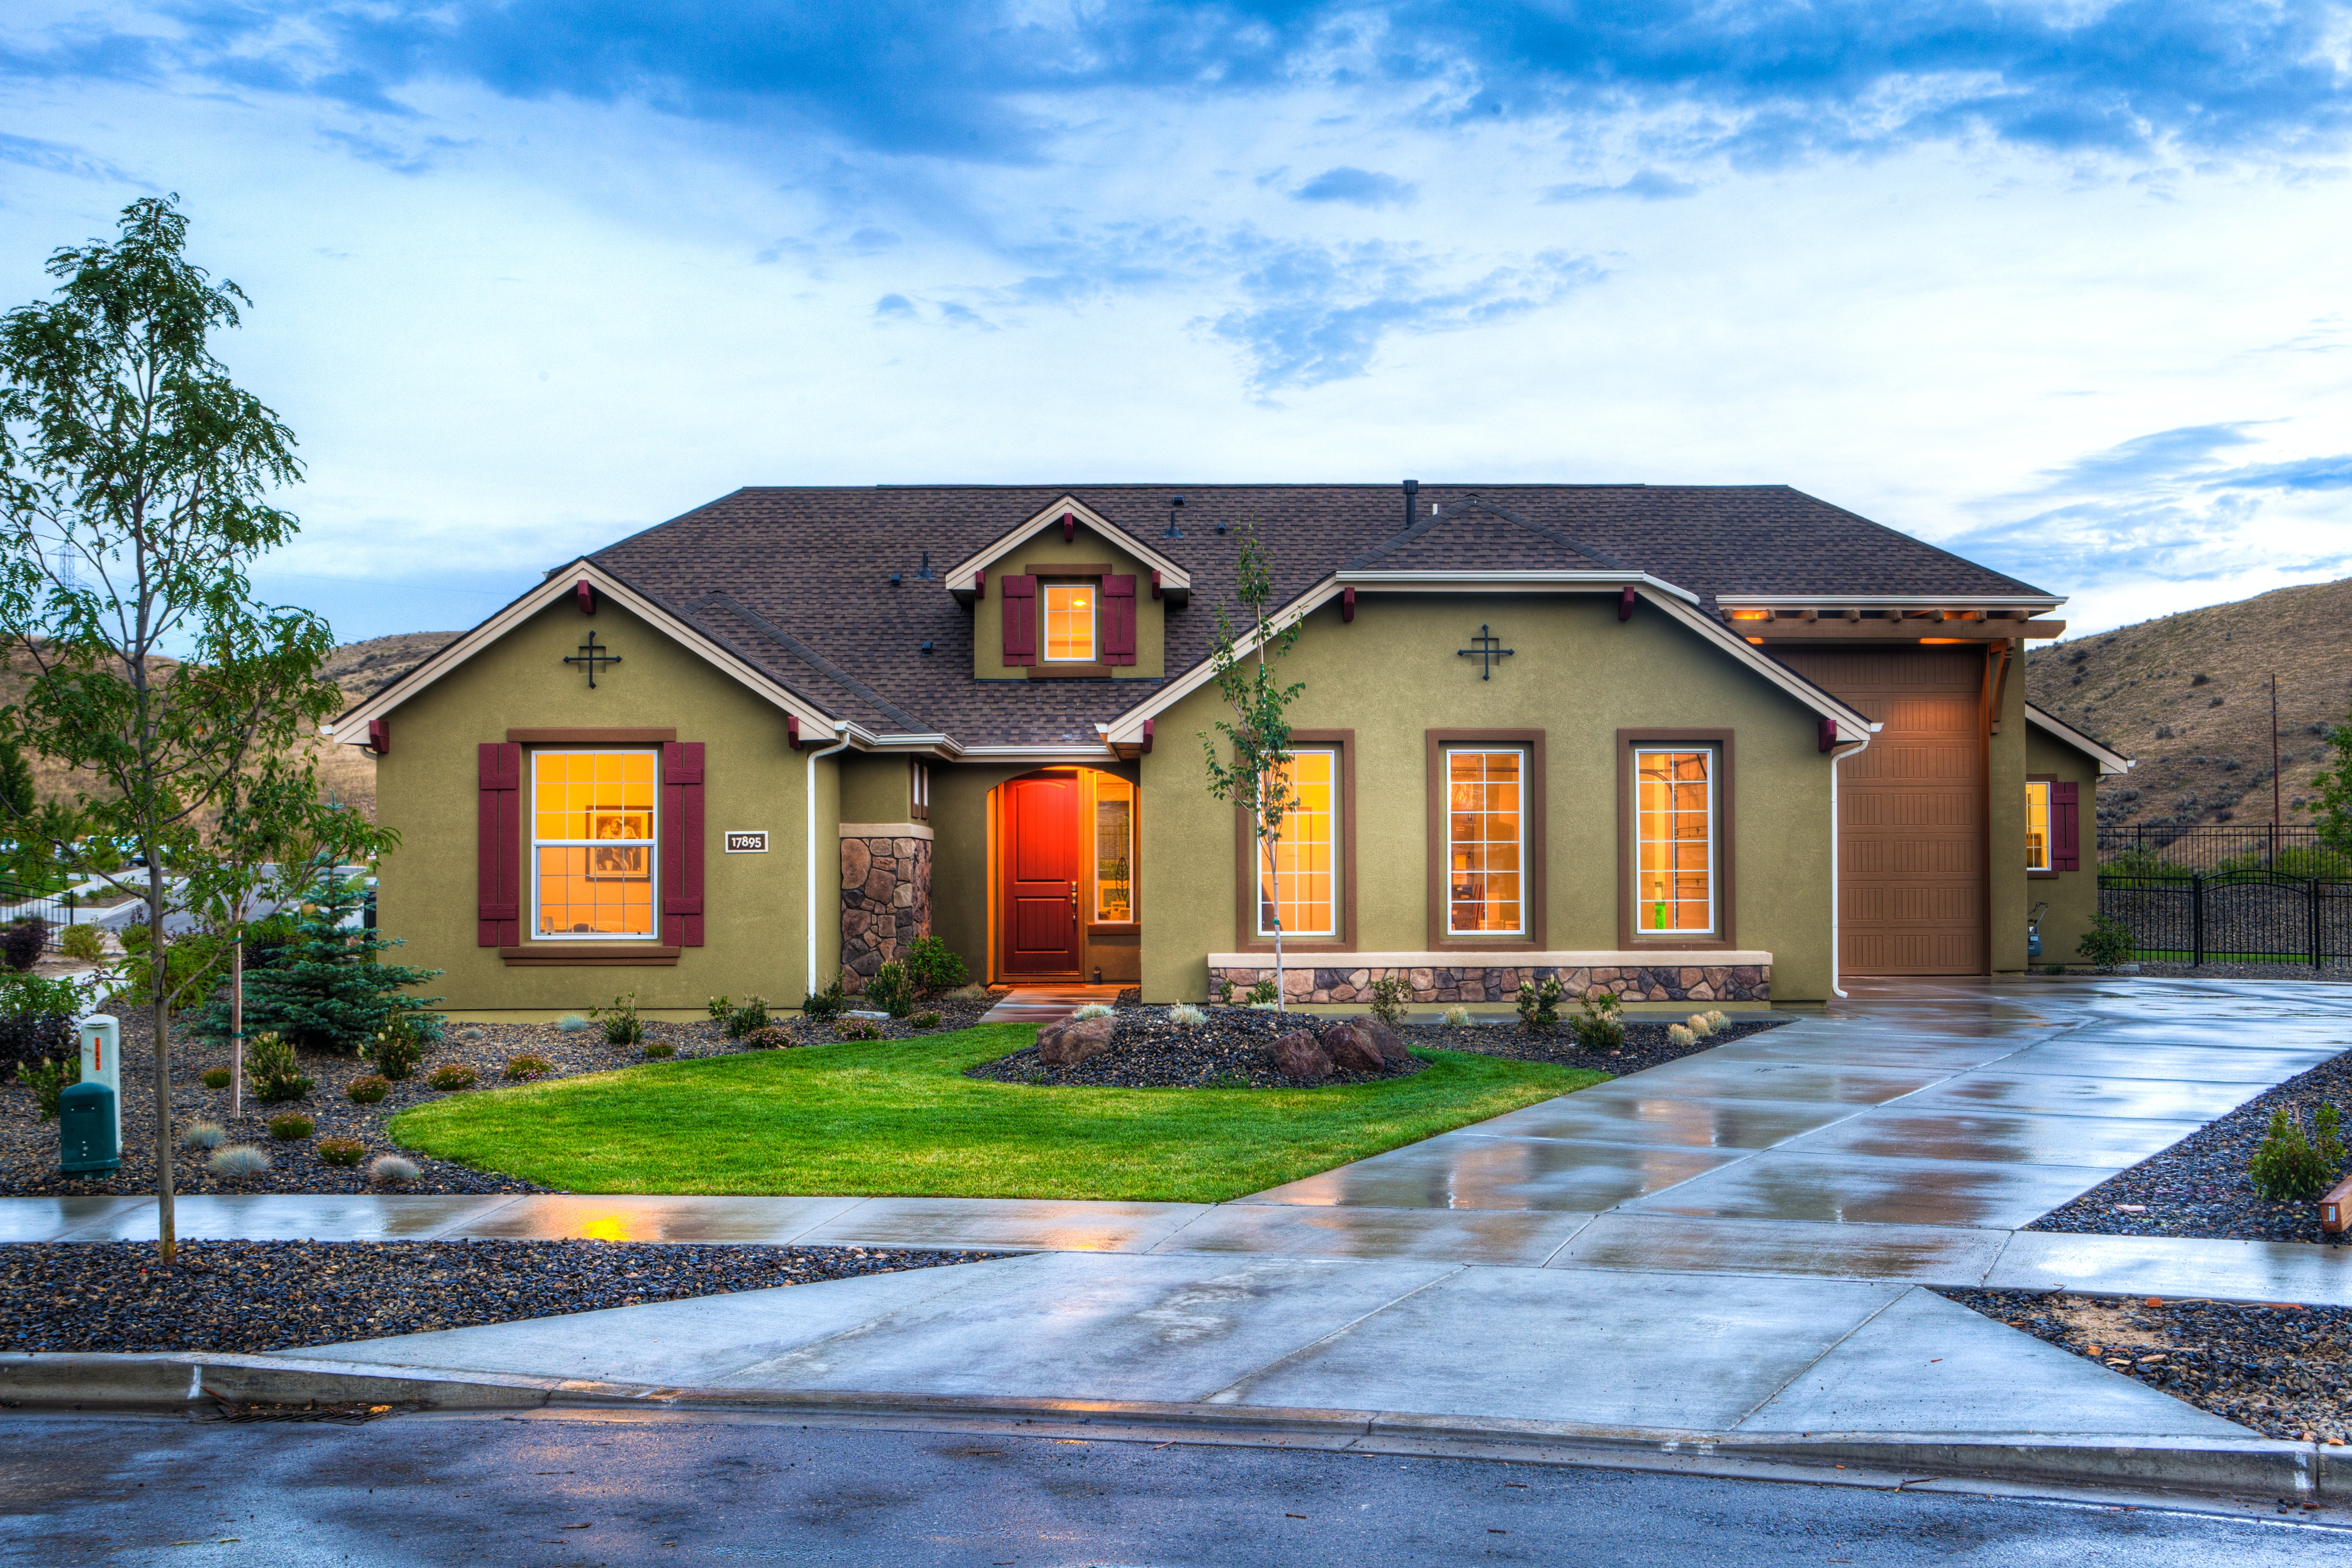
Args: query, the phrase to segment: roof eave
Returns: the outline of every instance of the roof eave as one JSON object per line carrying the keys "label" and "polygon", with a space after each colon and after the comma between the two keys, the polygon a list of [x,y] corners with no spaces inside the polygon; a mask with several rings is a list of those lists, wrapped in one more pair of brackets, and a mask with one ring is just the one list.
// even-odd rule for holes
{"label": "roof eave", "polygon": [[2063,742],[2090,756],[2098,763],[2102,776],[2121,776],[2136,767],[2136,759],[2126,757],[2032,703],[2025,704],[2028,723],[2040,728]]}

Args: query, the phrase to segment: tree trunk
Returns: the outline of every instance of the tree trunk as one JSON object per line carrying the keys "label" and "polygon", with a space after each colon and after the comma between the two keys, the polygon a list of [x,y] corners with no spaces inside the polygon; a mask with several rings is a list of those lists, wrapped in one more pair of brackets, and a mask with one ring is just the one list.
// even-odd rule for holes
{"label": "tree trunk", "polygon": [[241,1119],[244,1085],[242,1006],[242,957],[243,942],[241,935],[233,945],[230,984],[232,1058],[231,1063],[232,1120]]}
{"label": "tree trunk", "polygon": [[153,1037],[156,1172],[160,1261],[168,1268],[174,1260],[176,1249],[174,1207],[168,1019],[168,971],[164,932],[165,896],[160,857],[150,845],[148,854],[151,994]]}
{"label": "tree trunk", "polygon": [[1273,887],[1275,959],[1274,966],[1276,989],[1276,1008],[1278,1015],[1286,1011],[1284,980],[1283,921],[1279,899],[1279,876],[1276,840],[1262,836],[1269,875]]}

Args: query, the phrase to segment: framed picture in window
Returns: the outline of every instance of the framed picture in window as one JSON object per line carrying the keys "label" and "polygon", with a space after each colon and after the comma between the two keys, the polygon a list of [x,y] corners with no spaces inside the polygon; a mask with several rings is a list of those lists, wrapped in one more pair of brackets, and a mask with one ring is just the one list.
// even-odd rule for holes
{"label": "framed picture in window", "polygon": [[587,876],[592,880],[643,881],[651,879],[651,813],[639,808],[592,807],[588,811],[588,837],[594,841],[591,847]]}

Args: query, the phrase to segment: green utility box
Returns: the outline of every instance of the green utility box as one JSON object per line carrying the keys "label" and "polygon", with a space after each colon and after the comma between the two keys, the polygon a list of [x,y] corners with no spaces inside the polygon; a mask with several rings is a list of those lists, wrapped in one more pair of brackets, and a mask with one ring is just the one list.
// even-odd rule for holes
{"label": "green utility box", "polygon": [[105,1083],[86,1081],[65,1088],[59,1099],[61,1173],[70,1177],[112,1175],[119,1168],[120,1157],[115,1091]]}

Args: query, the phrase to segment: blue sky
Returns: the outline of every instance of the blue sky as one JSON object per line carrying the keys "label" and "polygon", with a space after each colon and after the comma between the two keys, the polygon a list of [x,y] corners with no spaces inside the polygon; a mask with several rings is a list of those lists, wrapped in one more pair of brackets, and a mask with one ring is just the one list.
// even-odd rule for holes
{"label": "blue sky", "polygon": [[303,541],[262,575],[268,592],[326,610],[345,637],[465,626],[570,556],[746,483],[1292,479],[1784,481],[2071,595],[2078,631],[2352,570],[2352,5],[2333,3],[1200,5],[1012,0],[1005,4],[440,4],[86,5],[17,0],[0,19],[0,302],[36,297],[47,251],[104,232],[133,195],[174,190],[194,216],[193,252],[256,300],[226,357],[304,441]]}

